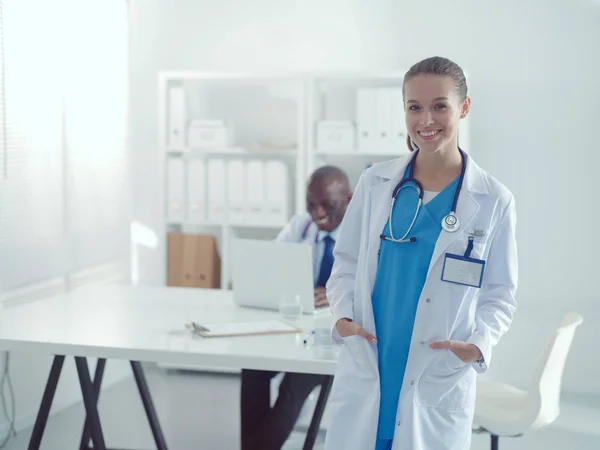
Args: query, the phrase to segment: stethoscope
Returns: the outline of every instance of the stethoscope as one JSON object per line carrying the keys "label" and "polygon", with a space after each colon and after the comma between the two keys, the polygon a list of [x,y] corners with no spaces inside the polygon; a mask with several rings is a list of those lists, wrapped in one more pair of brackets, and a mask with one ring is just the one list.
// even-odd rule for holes
{"label": "stethoscope", "polygon": [[[311,219],[307,220],[307,221],[304,226],[301,235],[301,241],[305,241],[312,226],[312,225],[316,223]],[[315,245],[318,241],[319,234],[317,228],[317,233],[315,233],[314,241]]]}
{"label": "stethoscope", "polygon": [[[383,239],[398,243],[415,242],[417,237],[407,237],[416,221],[418,214],[423,203],[424,190],[421,183],[413,177],[414,169],[414,162],[418,153],[418,149],[409,165],[409,173],[408,177],[402,179],[395,187],[392,194],[392,202],[389,215],[389,223],[390,237],[383,235],[379,236]],[[418,194],[418,201],[416,210],[410,226],[401,238],[397,239],[394,237],[392,220],[394,207],[396,199],[401,190],[408,187],[412,187],[416,189]],[[442,227],[446,232],[453,233],[457,231],[460,227],[460,221],[456,215],[457,204],[465,174],[466,168],[466,158],[464,152],[459,148],[462,160],[462,166],[458,186],[454,198],[451,211],[443,218],[441,223]]]}

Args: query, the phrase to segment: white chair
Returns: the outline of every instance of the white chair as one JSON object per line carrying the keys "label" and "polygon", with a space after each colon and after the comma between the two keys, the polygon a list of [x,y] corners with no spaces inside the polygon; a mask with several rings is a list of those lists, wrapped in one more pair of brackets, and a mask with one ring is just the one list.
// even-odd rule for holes
{"label": "white chair", "polygon": [[479,381],[477,385],[477,394],[474,419],[475,433],[486,432],[491,434],[491,450],[498,450],[498,443],[499,437],[513,437],[520,436],[530,430],[539,429],[552,423],[559,416],[562,378],[565,364],[576,329],[583,322],[583,318],[578,313],[569,313],[564,318],[561,324],[553,334],[551,338],[539,360],[533,375],[529,391],[524,391],[512,386],[496,382],[484,381]]}

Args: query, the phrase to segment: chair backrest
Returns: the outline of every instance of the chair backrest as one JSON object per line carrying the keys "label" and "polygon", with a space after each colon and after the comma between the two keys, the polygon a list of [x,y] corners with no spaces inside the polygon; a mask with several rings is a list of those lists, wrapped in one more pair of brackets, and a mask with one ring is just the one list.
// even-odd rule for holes
{"label": "chair backrest", "polygon": [[540,358],[533,375],[531,387],[529,393],[529,414],[532,419],[532,428],[540,428],[553,422],[560,413],[560,397],[563,373],[566,361],[576,329],[584,321],[579,313],[568,313],[564,318],[561,324],[555,331]]}

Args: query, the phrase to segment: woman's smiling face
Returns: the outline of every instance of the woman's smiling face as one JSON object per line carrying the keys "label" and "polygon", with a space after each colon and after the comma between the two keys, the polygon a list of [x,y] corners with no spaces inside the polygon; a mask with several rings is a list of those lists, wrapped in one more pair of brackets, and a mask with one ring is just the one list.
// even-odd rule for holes
{"label": "woman's smiling face", "polygon": [[457,146],[457,138],[460,119],[468,115],[471,100],[467,97],[462,101],[451,77],[440,75],[418,75],[407,80],[404,85],[405,113],[407,130],[410,137],[421,151],[429,153],[443,149]]}

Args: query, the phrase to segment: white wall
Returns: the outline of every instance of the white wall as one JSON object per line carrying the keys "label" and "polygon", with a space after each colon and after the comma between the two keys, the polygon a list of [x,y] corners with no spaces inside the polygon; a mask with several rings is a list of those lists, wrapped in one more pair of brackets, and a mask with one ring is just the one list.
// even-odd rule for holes
{"label": "white wall", "polygon": [[519,310],[513,328],[497,348],[491,374],[519,384],[527,384],[528,375],[549,331],[559,322],[565,310],[581,311],[586,321],[577,336],[565,376],[567,390],[600,392],[600,362],[595,356],[594,324],[600,321],[600,277],[596,276],[599,246],[592,229],[600,220],[595,179],[600,159],[595,133],[600,112],[600,54],[596,48],[600,38],[600,5],[592,1],[529,1],[507,0],[489,6],[489,2],[432,0],[394,1],[342,1],[222,0],[218,2],[194,0],[132,0],[131,85],[131,128],[135,218],[156,231],[162,240],[158,249],[140,253],[140,282],[160,285],[164,280],[164,241],[163,237],[157,121],[157,70],[382,69],[402,69],[427,56],[442,55],[457,61],[470,75],[469,86],[473,101],[471,135],[473,152],[479,164],[503,181],[513,192],[517,199],[520,264]]}

